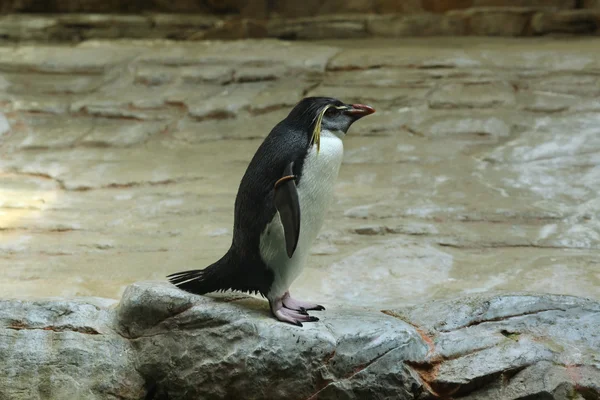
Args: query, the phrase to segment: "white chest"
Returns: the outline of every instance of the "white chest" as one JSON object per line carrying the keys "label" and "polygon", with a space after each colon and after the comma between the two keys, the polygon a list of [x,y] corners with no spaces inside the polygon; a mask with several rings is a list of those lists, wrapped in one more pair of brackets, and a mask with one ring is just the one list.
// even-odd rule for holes
{"label": "white chest", "polygon": [[323,216],[324,213],[332,198],[334,186],[337,179],[343,156],[343,141],[332,135],[322,135],[320,150],[317,154],[316,146],[312,147],[304,162],[302,176],[297,188],[298,192],[301,210],[301,227],[304,227],[306,222],[308,228],[315,226],[313,218]]}
{"label": "white chest", "polygon": [[278,212],[261,236],[260,247],[261,256],[266,265],[274,271],[275,279],[271,292],[275,296],[283,294],[301,272],[309,254],[310,248],[322,225],[325,213],[330,204],[333,197],[333,189],[336,182],[343,157],[343,143],[341,139],[325,130],[321,134],[320,150],[317,154],[316,146],[312,147],[304,162],[301,179],[297,187],[301,217],[300,234],[297,247],[292,258],[287,257],[283,229]]}

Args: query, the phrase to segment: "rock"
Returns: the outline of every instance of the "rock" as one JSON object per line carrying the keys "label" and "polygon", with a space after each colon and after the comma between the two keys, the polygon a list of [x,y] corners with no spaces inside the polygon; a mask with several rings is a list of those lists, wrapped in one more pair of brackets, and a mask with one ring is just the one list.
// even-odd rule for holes
{"label": "rock", "polygon": [[600,0],[583,0],[581,9],[582,8],[600,9]]}
{"label": "rock", "polygon": [[[366,14],[373,13],[374,4],[374,0],[329,0],[325,2],[320,2],[320,6],[317,15],[328,14]],[[283,0],[291,2],[290,0]]]}
{"label": "rock", "polygon": [[[526,0],[512,1],[508,7],[500,0],[457,0],[445,2],[430,0],[413,0],[401,2],[385,0],[333,0],[325,2],[312,0],[301,3],[289,0],[275,2],[238,0],[208,6],[198,1],[179,0],[154,7],[150,13],[130,14],[135,8],[146,12],[146,7],[121,4],[112,7],[125,13],[100,14],[100,10],[90,4],[89,13],[24,15],[12,14],[0,17],[0,39],[10,41],[32,41],[80,42],[90,39],[145,38],[158,38],[190,41],[247,39],[252,38],[315,39],[346,39],[368,37],[403,37],[476,35],[495,36],[529,36],[551,32],[582,34],[597,32],[597,4],[591,0],[581,5],[573,0]],[[536,13],[535,25],[531,25],[531,18]],[[71,11],[84,8],[77,4]],[[170,14],[174,10],[180,14]]]}
{"label": "rock", "polygon": [[[168,285],[140,283],[128,288],[119,307],[117,324],[122,332],[126,332],[134,338],[136,353],[140,356],[136,368],[157,385],[153,388],[154,398],[184,399],[191,398],[237,398],[260,399],[278,398],[303,399],[319,394],[319,398],[355,397],[360,394],[380,396],[393,393],[420,393],[424,390],[408,369],[403,364],[404,360],[422,358],[427,350],[414,328],[404,322],[377,312],[368,313],[346,310],[330,317],[325,314],[326,323],[306,324],[304,329],[281,323],[270,317],[266,301],[237,294],[208,297],[190,296]],[[364,329],[354,329],[358,320],[364,324]],[[131,332],[132,322],[137,328]]]}
{"label": "rock", "polygon": [[600,304],[593,301],[567,296],[523,294],[507,294],[495,295],[487,294],[463,298],[457,301],[439,301],[387,313],[409,321],[417,327],[431,347],[425,361],[414,366],[421,374],[421,378],[440,396],[461,396],[468,395],[469,399],[501,398],[512,399],[546,395],[553,399],[561,399],[562,389],[571,395],[589,393],[596,397],[600,391],[600,377],[598,351],[600,347],[600,332],[591,328],[600,319]]}
{"label": "rock", "polygon": [[366,27],[367,19],[366,15],[353,15],[343,16],[335,15],[333,16],[322,16],[307,18],[273,18],[268,21],[267,26],[267,36],[285,39],[304,39],[334,38],[344,39],[367,37],[367,31]]}
{"label": "rock", "polygon": [[222,65],[217,65],[213,66],[207,65],[200,68],[195,66],[187,67],[180,67],[182,83],[190,83],[194,84],[203,83],[210,83],[224,85],[233,81],[233,74],[234,72],[232,68]]}
{"label": "rock", "polygon": [[493,14],[493,8],[506,8],[507,6],[525,8],[548,9],[564,9],[575,8],[576,0],[513,0],[508,2],[504,0],[451,0],[447,1],[423,0],[421,2],[424,9],[431,12],[439,13],[443,13],[455,10],[462,10],[471,8],[475,9],[482,8],[488,8]]}
{"label": "rock", "polygon": [[599,348],[600,303],[576,297],[519,293],[489,294],[433,302],[390,310],[353,309],[332,305],[318,315],[322,320],[300,328],[279,322],[271,317],[265,300],[234,293],[206,296],[193,296],[165,283],[144,282],[128,286],[116,310],[113,301],[95,298],[66,300],[0,301],[0,367],[0,398],[9,400],[58,398],[105,399],[169,399],[212,398],[285,399],[394,398],[403,400],[457,396],[468,399],[511,399],[540,396],[556,400],[571,397],[595,398],[600,395]]}
{"label": "rock", "polygon": [[249,117],[245,120],[250,122],[246,125],[240,125],[239,120],[232,118],[200,120],[186,119],[179,122],[176,127],[176,131],[173,135],[175,138],[184,140],[187,143],[195,143],[213,140],[246,139],[263,139],[265,130],[269,130],[286,116],[285,112],[272,112],[274,113],[261,114],[253,117]]}
{"label": "rock", "polygon": [[[38,16],[34,16],[18,14],[14,14],[12,15],[8,15],[0,16],[0,38],[19,41],[22,40],[43,40],[47,38],[56,26],[57,24],[55,19],[40,15]],[[0,10],[2,9],[2,5],[0,5]]]}
{"label": "rock", "polygon": [[522,36],[527,34],[526,29],[531,18],[535,10],[531,8],[519,7],[511,7],[493,8],[475,8],[463,11],[453,11],[448,14],[459,16],[469,20],[469,34],[480,36]]}
{"label": "rock", "polygon": [[555,113],[565,111],[582,103],[581,99],[577,96],[565,94],[547,92],[543,91],[528,91],[517,93],[517,99],[520,106],[524,110],[539,113]]}
{"label": "rock", "polygon": [[451,10],[467,8],[472,6],[474,0],[453,0],[441,2],[434,0],[422,0],[421,2],[424,9],[431,12],[440,13],[444,13]]}
{"label": "rock", "polygon": [[112,301],[86,299],[75,300],[0,301],[0,398],[9,400],[62,398],[95,399],[143,399],[146,392],[144,378],[135,370],[135,360],[130,341],[115,333],[112,326],[114,317],[110,308]]}
{"label": "rock", "polygon": [[420,69],[451,68],[475,68],[481,65],[481,60],[473,54],[462,49],[452,48],[443,45],[435,46],[435,51],[431,52],[414,51],[414,49],[402,48],[383,46],[375,52],[369,49],[359,47],[351,49],[353,51],[342,51],[328,63],[327,67],[328,71],[346,71],[353,70],[372,69],[384,67],[389,68],[416,68]]}
{"label": "rock", "polygon": [[109,1],[99,0],[87,0],[83,1],[73,0],[60,0],[50,3],[40,2],[28,0],[8,0],[7,2],[3,2],[0,10],[6,12],[23,12],[46,13],[93,13],[138,12],[149,11],[159,9],[166,12],[206,12],[211,9],[204,6],[204,1],[190,0],[172,0],[168,2],[133,2],[125,0],[113,0]]}
{"label": "rock", "polygon": [[[216,65],[231,69],[250,67],[267,67],[282,66],[286,68],[288,74],[309,73],[323,73],[329,59],[340,51],[336,47],[306,43],[291,43],[269,39],[271,40],[223,41],[203,41],[182,46],[176,45],[164,48],[159,52],[147,51],[136,60],[136,65],[164,65],[173,67],[194,66],[198,68],[206,66],[212,67]],[[82,47],[93,46],[99,48],[110,48],[110,43],[94,42],[83,43]],[[150,42],[145,46],[138,45],[134,46],[127,45],[122,49],[142,49],[151,50],[154,44]]]}
{"label": "rock", "polygon": [[[44,93],[24,93],[17,96],[11,96],[11,103],[13,110],[18,111],[55,115],[64,114],[69,111],[69,105],[65,98],[57,98],[56,93],[52,94]],[[40,89],[44,87],[42,82]]]}
{"label": "rock", "polygon": [[[246,1],[241,0],[208,0],[205,2],[212,11],[220,13],[231,12],[239,11],[242,6]],[[259,1],[255,3],[262,3]]]}
{"label": "rock", "polygon": [[489,138],[495,141],[509,136],[511,132],[511,126],[505,121],[496,117],[482,115],[477,117],[473,117],[466,112],[462,113],[455,110],[439,114],[420,123],[414,125],[414,130],[421,133],[426,137],[439,138],[448,137],[477,138],[481,140]]}
{"label": "rock", "polygon": [[134,121],[116,121],[113,119],[100,119],[95,122],[94,126],[88,134],[81,138],[80,143],[83,145],[105,147],[126,147],[141,143],[162,131],[166,128],[166,124],[155,121],[150,122]]}
{"label": "rock", "polygon": [[262,38],[267,37],[265,22],[262,20],[251,20],[236,18],[231,18],[229,19],[221,20],[210,29],[193,34],[184,39],[197,40],[201,40],[222,39],[229,40],[249,38]]}
{"label": "rock", "polygon": [[[72,146],[81,136],[86,134],[91,131],[92,127],[89,121],[75,118],[60,122],[53,118],[34,115],[25,120],[26,128],[26,135],[18,135],[19,142],[18,146],[23,149],[48,148],[64,148]],[[71,130],[79,133],[75,135],[65,135],[64,132]]]}
{"label": "rock", "polygon": [[578,34],[596,34],[600,33],[600,10],[588,9],[582,9],[578,10],[567,10],[555,12],[547,12],[537,13],[532,20],[532,28],[535,34],[563,33]]}
{"label": "rock", "polygon": [[258,94],[268,87],[268,83],[258,82],[233,86],[229,86],[217,94],[208,99],[189,106],[189,115],[193,118],[200,120],[213,118],[220,119],[230,118],[236,116],[241,110],[249,108],[252,99],[258,96]]}
{"label": "rock", "polygon": [[374,0],[374,11],[379,14],[395,13],[406,14],[422,12],[424,11],[423,6],[421,0],[406,0],[401,2],[394,0]]}
{"label": "rock", "polygon": [[[84,1],[70,0],[61,0],[50,3],[38,2],[30,0],[9,0],[3,2],[0,8],[1,12],[52,12],[56,13],[75,12],[123,12],[136,13],[152,11],[191,13],[234,14],[263,18],[270,13],[288,16],[307,16],[337,13],[401,12],[406,13],[424,11],[442,13],[451,10],[482,6],[504,6],[507,1],[499,0],[411,0],[407,1],[379,0],[330,0],[326,2],[314,0],[306,1],[302,3],[292,0],[282,0],[275,2],[271,2],[264,0],[228,0],[224,1],[212,0],[174,0],[167,2],[156,1],[146,2],[132,2],[125,0],[113,0],[108,2],[100,0],[88,0]],[[510,5],[528,7],[565,8],[575,8],[576,0],[512,0]],[[584,6],[588,7],[596,0],[584,0]]]}
{"label": "rock", "polygon": [[444,15],[429,13],[419,13],[421,14],[373,16],[367,20],[367,32],[372,36],[390,37],[435,36],[445,35],[452,36],[458,36],[466,34],[466,20],[458,15]]}
{"label": "rock", "polygon": [[85,76],[105,73],[107,69],[117,64],[134,58],[137,52],[133,49],[125,49],[105,47],[104,48],[94,47],[90,42],[90,46],[79,47],[75,50],[69,47],[38,47],[33,45],[13,47],[0,47],[0,67],[4,71],[12,71],[17,72],[22,71],[37,72],[51,74],[81,74]]}
{"label": "rock", "polygon": [[151,22],[146,16],[138,15],[82,14],[68,14],[64,15],[60,15],[57,20],[57,25],[52,31],[53,36],[60,40],[72,40],[73,37],[86,38],[115,38],[124,36],[129,37],[144,37],[148,35],[152,29]]}
{"label": "rock", "polygon": [[153,25],[162,30],[167,31],[171,29],[187,28],[195,30],[211,28],[219,21],[219,17],[202,14],[164,14],[159,13],[155,14],[151,14],[148,16]]}
{"label": "rock", "polygon": [[173,82],[175,78],[172,69],[167,67],[161,66],[146,66],[142,65],[136,66],[134,79],[135,83],[136,83],[148,86],[156,86],[165,85]]}
{"label": "rock", "polygon": [[[218,258],[231,242],[231,235],[211,236],[213,229],[232,226],[232,211],[239,180],[260,142],[298,99],[307,94],[339,95],[344,101],[373,101],[378,114],[354,125],[346,141],[344,162],[325,226],[337,235],[318,239],[306,271],[293,289],[299,296],[317,301],[343,299],[345,305],[395,308],[400,294],[404,305],[489,290],[528,290],[598,297],[598,251],[600,244],[600,168],[600,100],[598,39],[544,38],[532,40],[465,38],[382,40],[289,43],[269,40],[240,43],[217,41],[195,43],[155,40],[88,42],[75,46],[40,45],[6,46],[1,49],[0,108],[10,128],[0,138],[0,270],[5,271],[0,287],[5,296],[120,295],[127,284],[138,279],[158,279],[182,265],[204,266]],[[338,284],[340,274],[355,278]],[[87,58],[79,71],[75,60]],[[401,239],[413,244],[394,247]],[[122,56],[106,62],[112,53]]]}
{"label": "rock", "polygon": [[[576,8],[576,0],[513,0],[509,2],[511,7],[526,7],[540,9],[569,9]],[[506,7],[508,3],[504,0],[473,0],[472,7]]]}
{"label": "rock", "polygon": [[353,232],[360,235],[382,235],[386,233],[386,230],[384,226],[376,225],[367,225],[363,226],[360,226],[354,229]]}
{"label": "rock", "polygon": [[[550,76],[543,76],[529,80],[528,85],[532,90],[538,90],[554,94],[564,94],[577,96],[582,102],[592,106],[594,100],[585,97],[594,97],[600,94],[600,87],[597,83],[597,79],[595,76],[585,75],[584,74],[575,76],[570,74],[561,73],[557,73]],[[568,63],[566,63],[568,67],[575,67],[579,62],[575,58],[570,58]],[[600,63],[594,60],[591,64],[599,65]]]}
{"label": "rock", "polygon": [[24,74],[20,72],[6,74],[5,76],[8,83],[10,92],[24,96],[25,100],[29,100],[30,105],[36,98],[41,103],[50,96],[44,96],[52,94],[55,98],[57,94],[84,94],[96,90],[105,82],[104,77],[93,75],[85,76],[85,74],[76,74],[66,73],[64,76],[58,75],[49,80],[44,73],[36,74]]}
{"label": "rock", "polygon": [[450,109],[473,108],[486,108],[511,106],[515,101],[515,96],[514,89],[508,83],[502,82],[493,82],[495,83],[471,84],[455,84],[445,85],[435,89],[431,94],[429,100],[429,107],[433,109]]}
{"label": "rock", "polygon": [[10,132],[11,128],[10,124],[6,117],[3,113],[0,112],[0,137],[5,134],[9,132]]}

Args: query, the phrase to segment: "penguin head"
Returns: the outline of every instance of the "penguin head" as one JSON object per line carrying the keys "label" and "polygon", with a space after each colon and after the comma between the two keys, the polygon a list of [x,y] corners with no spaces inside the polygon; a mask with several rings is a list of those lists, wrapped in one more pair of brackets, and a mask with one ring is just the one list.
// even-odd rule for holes
{"label": "penguin head", "polygon": [[347,104],[337,99],[328,97],[307,97],[300,101],[289,114],[288,119],[294,120],[295,123],[308,128],[308,134],[314,139],[319,136],[321,131],[328,131],[341,138],[345,135],[352,124],[359,119],[375,112],[373,108],[369,106],[360,104]]}

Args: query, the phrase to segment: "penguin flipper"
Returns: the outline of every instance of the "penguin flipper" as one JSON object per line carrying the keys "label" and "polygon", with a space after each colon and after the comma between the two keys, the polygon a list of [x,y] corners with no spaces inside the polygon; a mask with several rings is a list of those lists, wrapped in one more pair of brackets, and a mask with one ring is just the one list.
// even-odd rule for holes
{"label": "penguin flipper", "polygon": [[300,231],[300,208],[298,194],[295,182],[296,177],[293,173],[293,161],[285,169],[282,177],[275,183],[274,192],[275,205],[278,211],[284,230],[287,254],[290,259],[293,255],[298,242]]}

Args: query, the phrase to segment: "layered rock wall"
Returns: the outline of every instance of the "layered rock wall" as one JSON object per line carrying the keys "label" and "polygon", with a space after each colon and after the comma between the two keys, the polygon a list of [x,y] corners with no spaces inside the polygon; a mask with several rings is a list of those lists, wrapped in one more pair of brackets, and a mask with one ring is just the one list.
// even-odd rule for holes
{"label": "layered rock wall", "polygon": [[456,38],[438,39],[340,41],[328,44],[269,40],[183,42],[168,41],[89,41],[75,46],[49,45],[5,46],[0,49],[0,291],[3,296],[97,296],[119,298],[125,285],[141,279],[160,279],[183,268],[201,268],[217,260],[230,245],[234,203],[241,176],[264,137],[303,96],[334,96],[346,102],[370,104],[378,113],[355,124],[345,142],[345,155],[334,200],[306,268],[292,290],[299,297],[327,303],[343,298],[346,304],[362,305],[417,301],[485,290],[526,290],[600,298],[600,197],[600,39],[525,40]]}
{"label": "layered rock wall", "polygon": [[0,3],[0,11],[8,15],[0,18],[0,40],[28,40],[77,41],[90,38],[164,38],[186,40],[260,38],[311,39],[379,37],[445,36],[533,36],[553,34],[597,35],[600,31],[600,0],[516,0],[510,1],[488,0],[461,0],[447,1],[425,0],[397,1],[382,0],[328,1],[251,1],[247,0],[215,1],[186,0],[162,1],[89,0],[85,1],[66,0],[50,2],[31,0],[10,0]]}

